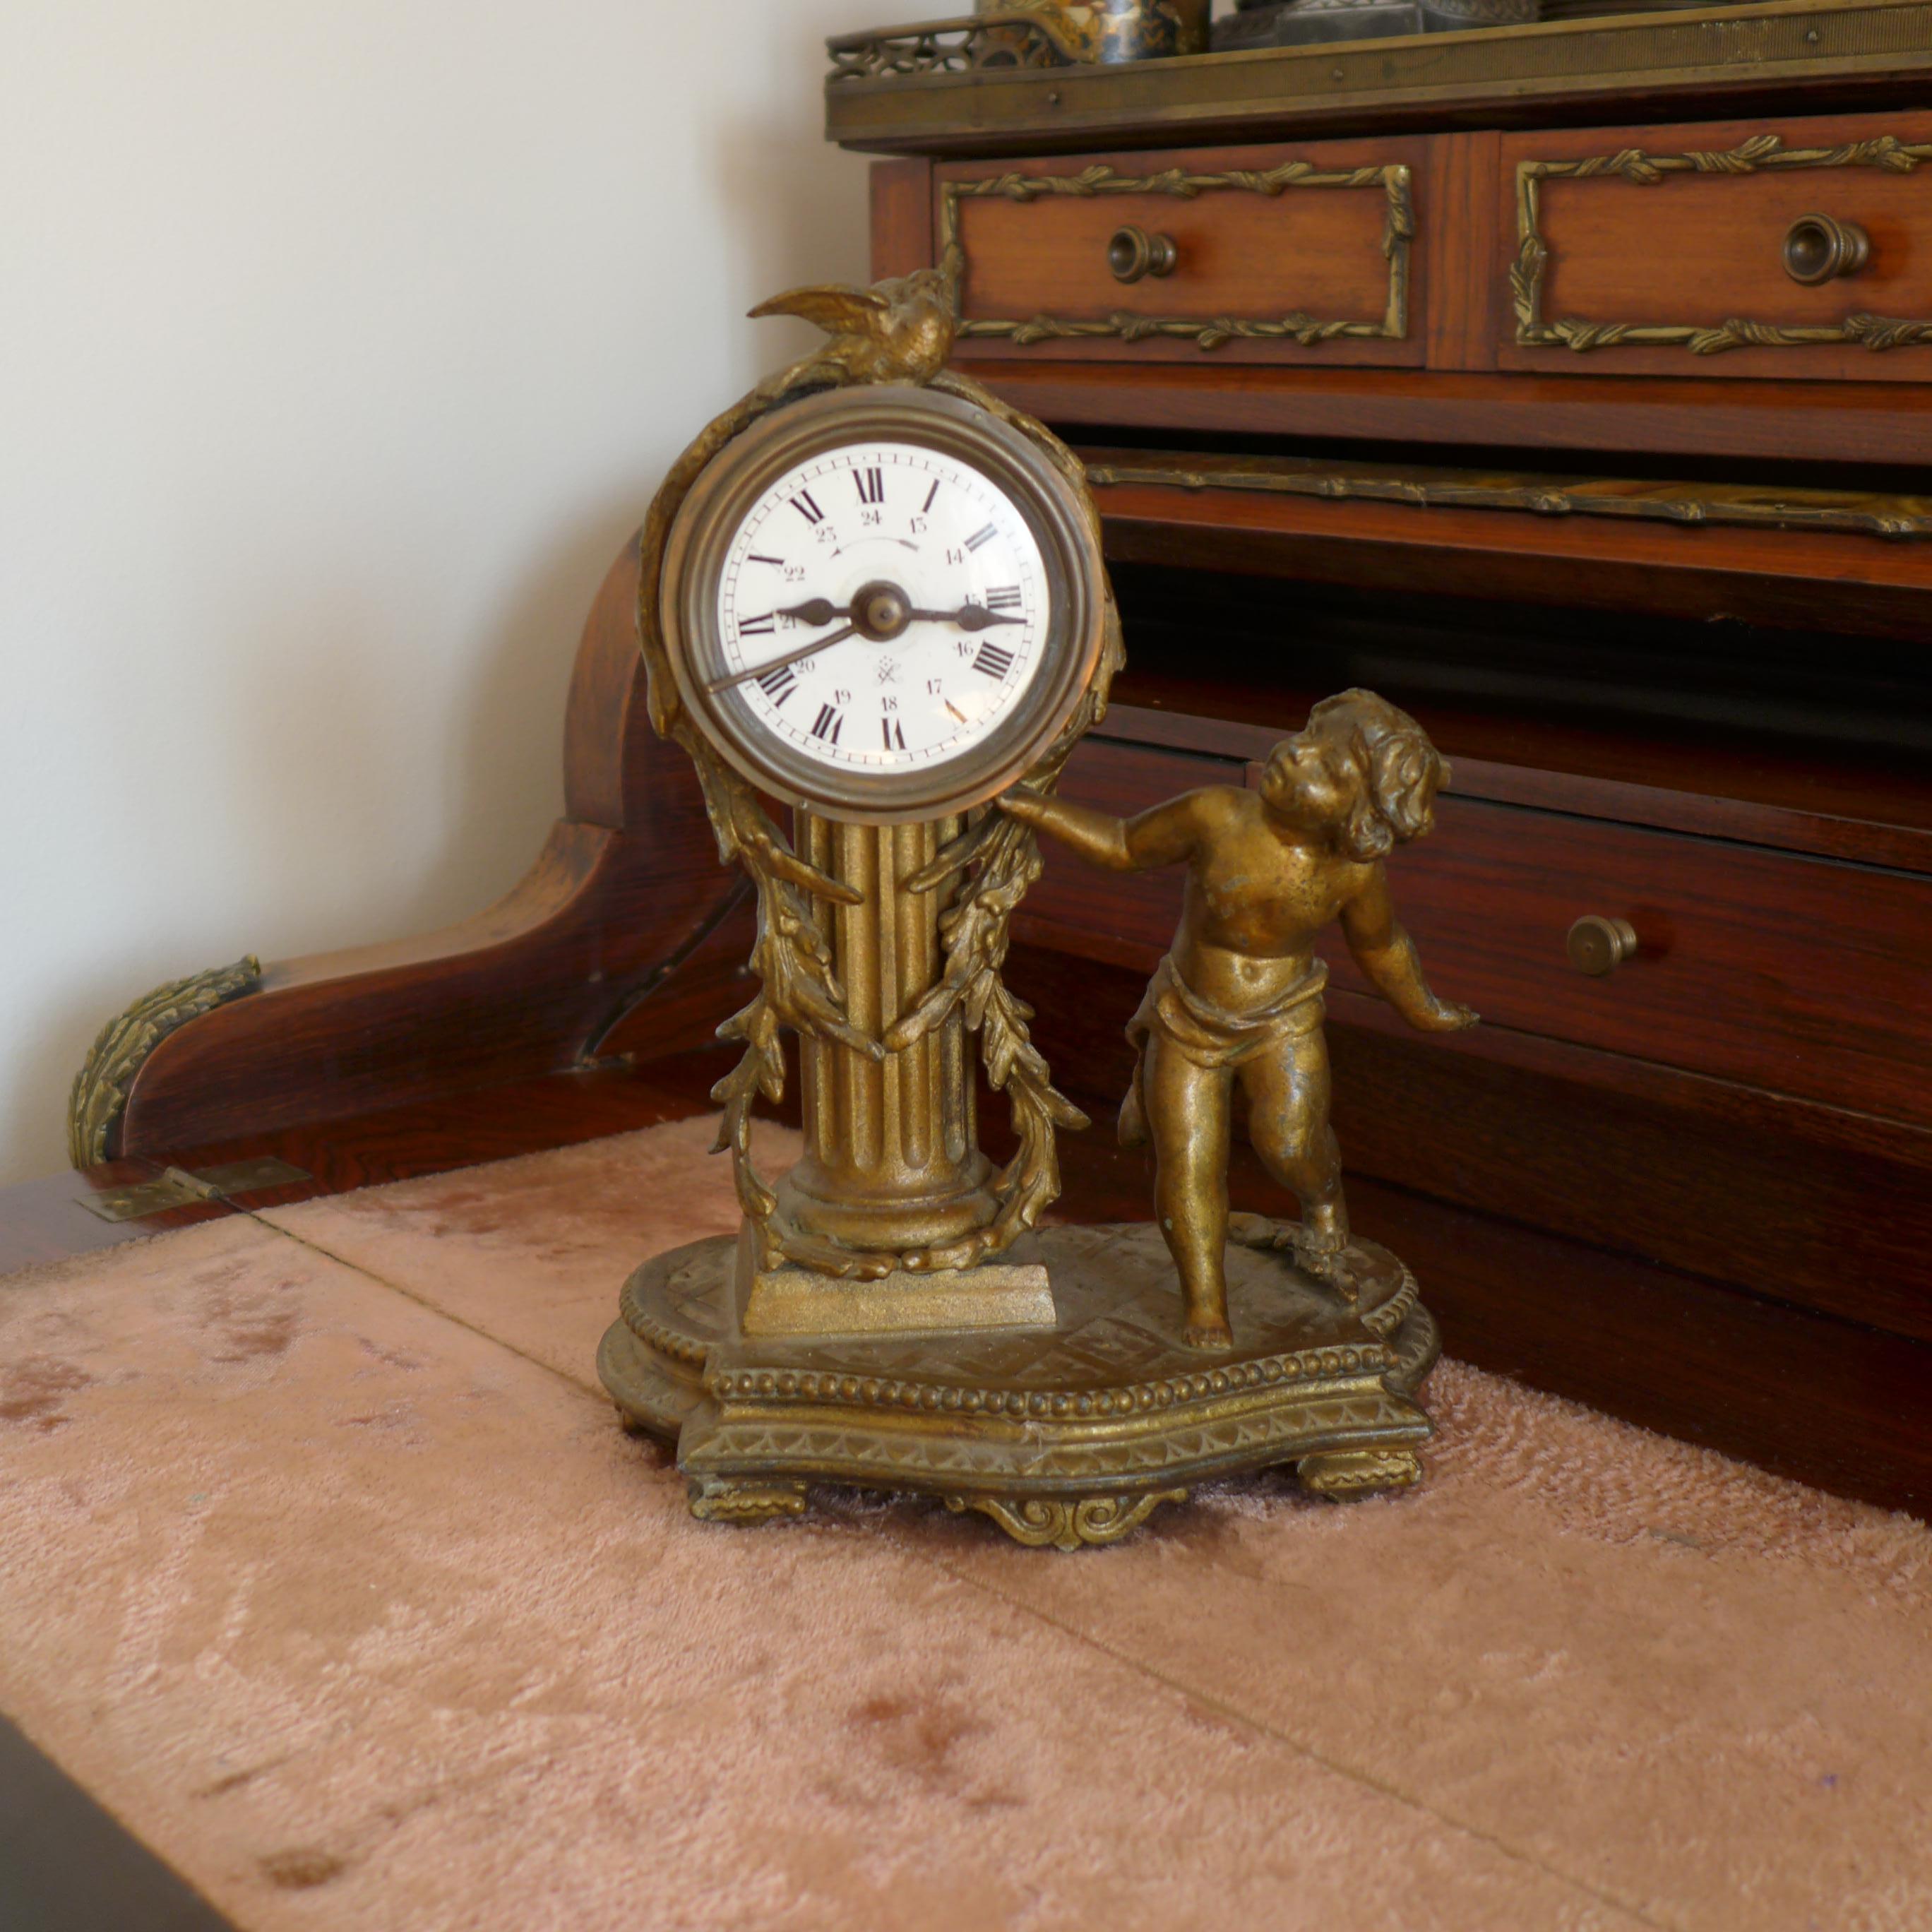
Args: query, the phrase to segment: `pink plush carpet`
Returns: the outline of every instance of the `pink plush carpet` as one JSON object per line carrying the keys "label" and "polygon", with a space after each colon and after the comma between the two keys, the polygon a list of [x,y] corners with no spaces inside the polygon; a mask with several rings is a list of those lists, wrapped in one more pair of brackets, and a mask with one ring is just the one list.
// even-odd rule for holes
{"label": "pink plush carpet", "polygon": [[620,1433],[592,1364],[625,1273],[646,1252],[732,1225],[728,1178],[695,1123],[193,1229],[0,1282],[0,1708],[244,1928],[1738,1928],[1915,1932],[1932,1924],[1932,1533],[1445,1364],[1429,1386],[1441,1432],[1419,1491],[1338,1508],[1270,1478],[1214,1490],[1118,1548],[1070,1556],[1018,1550],[988,1524],[916,1504],[852,1502],[802,1522],[747,1530],[697,1525],[663,1454]]}

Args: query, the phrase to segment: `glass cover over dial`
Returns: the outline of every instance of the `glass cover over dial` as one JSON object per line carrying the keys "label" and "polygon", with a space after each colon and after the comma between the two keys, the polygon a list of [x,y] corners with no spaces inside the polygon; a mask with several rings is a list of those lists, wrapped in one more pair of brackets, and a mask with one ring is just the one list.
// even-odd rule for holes
{"label": "glass cover over dial", "polygon": [[846,823],[896,824],[948,816],[976,807],[1024,776],[1073,717],[1099,663],[1108,608],[1096,520],[1074,463],[1045,431],[968,396],[887,383],[822,391],[769,408],[716,449],[698,470],[664,538],[655,609],[682,705],[716,748],[744,776],[774,795]]}
{"label": "glass cover over dial", "polygon": [[810,760],[853,772],[910,772],[947,762],[977,747],[1014,709],[1041,669],[1048,614],[1048,575],[1040,548],[1019,508],[986,474],[951,452],[906,442],[866,439],[802,460],[762,490],[731,532],[716,593],[716,626],[724,670],[707,682],[713,690],[738,686],[756,720]]}

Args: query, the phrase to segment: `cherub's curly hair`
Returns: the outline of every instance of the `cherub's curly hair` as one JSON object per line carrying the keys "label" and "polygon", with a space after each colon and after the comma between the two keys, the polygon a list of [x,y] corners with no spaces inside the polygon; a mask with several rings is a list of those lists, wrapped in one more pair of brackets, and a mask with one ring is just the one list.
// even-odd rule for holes
{"label": "cherub's curly hair", "polygon": [[1341,728],[1365,780],[1359,802],[1342,831],[1341,842],[1350,856],[1364,862],[1384,857],[1396,844],[1424,836],[1432,827],[1436,793],[1448,782],[1450,768],[1412,718],[1373,692],[1356,688],[1324,700],[1313,708],[1308,720],[1310,728]]}

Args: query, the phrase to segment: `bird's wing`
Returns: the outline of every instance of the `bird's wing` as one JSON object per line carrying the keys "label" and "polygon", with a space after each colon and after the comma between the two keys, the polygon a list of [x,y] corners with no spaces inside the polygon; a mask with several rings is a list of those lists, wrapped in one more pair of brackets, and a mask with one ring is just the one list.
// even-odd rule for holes
{"label": "bird's wing", "polygon": [[768,299],[748,312],[752,319],[781,314],[797,316],[832,334],[876,335],[890,308],[887,298],[875,290],[842,285],[822,285],[794,289]]}

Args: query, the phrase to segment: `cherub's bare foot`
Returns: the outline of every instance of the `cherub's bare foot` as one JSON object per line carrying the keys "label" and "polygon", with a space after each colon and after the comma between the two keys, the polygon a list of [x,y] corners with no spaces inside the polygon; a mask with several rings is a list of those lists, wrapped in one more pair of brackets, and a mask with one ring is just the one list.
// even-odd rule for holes
{"label": "cherub's bare foot", "polygon": [[1186,1328],[1186,1342],[1189,1348],[1204,1350],[1227,1350],[1234,1345],[1231,1327],[1224,1321],[1215,1322],[1190,1322]]}
{"label": "cherub's bare foot", "polygon": [[1296,1261],[1304,1271],[1329,1285],[1351,1304],[1357,1299],[1356,1286],[1346,1258],[1349,1238],[1346,1228],[1333,1223],[1305,1224],[1294,1231],[1292,1246]]}
{"label": "cherub's bare foot", "polygon": [[1339,1255],[1346,1246],[1349,1237],[1346,1216],[1337,1206],[1329,1204],[1304,1210],[1298,1244],[1310,1254],[1326,1256]]}

